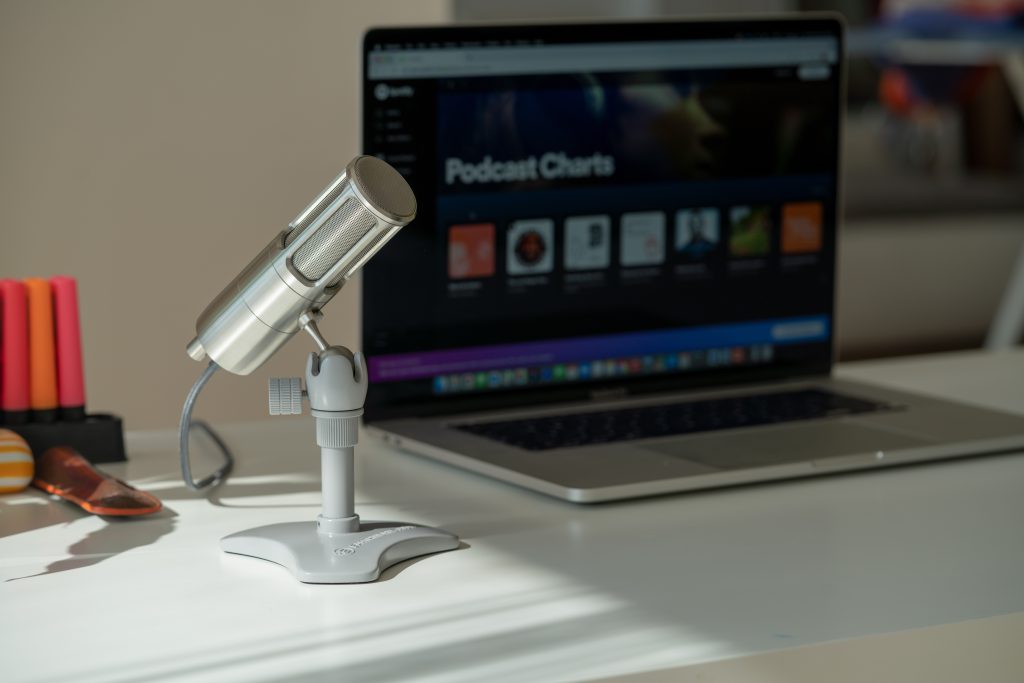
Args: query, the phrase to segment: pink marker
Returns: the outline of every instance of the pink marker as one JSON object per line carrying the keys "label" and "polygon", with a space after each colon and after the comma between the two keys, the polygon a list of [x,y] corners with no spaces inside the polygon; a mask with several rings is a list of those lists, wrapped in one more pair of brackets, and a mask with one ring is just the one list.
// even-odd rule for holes
{"label": "pink marker", "polygon": [[75,421],[85,419],[85,399],[81,341],[76,279],[65,276],[58,276],[50,279],[50,283],[53,293],[53,303],[55,327],[58,391],[58,400],[61,419]]}
{"label": "pink marker", "polygon": [[27,305],[27,297],[24,284],[14,280],[1,280],[0,285],[0,303],[2,309],[2,390],[0,390],[0,407],[2,407],[4,421],[10,424],[19,424],[27,421],[29,404],[29,360],[28,355],[29,343]]}

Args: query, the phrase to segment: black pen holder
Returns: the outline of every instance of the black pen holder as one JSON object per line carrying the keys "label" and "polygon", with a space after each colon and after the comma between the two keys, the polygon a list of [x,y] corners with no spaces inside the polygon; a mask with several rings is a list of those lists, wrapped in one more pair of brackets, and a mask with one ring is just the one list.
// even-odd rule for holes
{"label": "black pen holder", "polygon": [[122,421],[120,417],[109,414],[92,414],[79,421],[32,422],[21,424],[4,424],[0,426],[15,432],[25,439],[36,456],[40,455],[46,450],[55,446],[69,446],[93,463],[121,462],[126,460]]}

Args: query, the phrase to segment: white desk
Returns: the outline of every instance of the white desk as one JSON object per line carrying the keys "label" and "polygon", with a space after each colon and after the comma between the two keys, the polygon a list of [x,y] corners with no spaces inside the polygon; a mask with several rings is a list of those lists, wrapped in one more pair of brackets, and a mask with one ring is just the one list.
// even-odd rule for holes
{"label": "white desk", "polygon": [[[107,469],[161,495],[168,509],[157,518],[108,523],[33,491],[0,499],[0,678],[4,681],[314,681],[325,680],[508,681],[582,680],[626,675],[641,681],[1023,680],[1024,670],[1024,456],[993,457],[592,507],[574,506],[390,449],[367,437],[359,450],[357,500],[363,519],[393,519],[444,526],[463,537],[466,548],[391,568],[380,583],[349,586],[304,586],[276,565],[220,552],[217,539],[231,532],[269,522],[311,519],[317,513],[318,457],[310,418],[285,418],[223,429],[239,460],[237,473],[212,503],[191,495],[181,486],[172,432],[131,433],[129,463]],[[1024,349],[992,355],[971,353],[845,366],[841,375],[946,395],[1024,413]]]}

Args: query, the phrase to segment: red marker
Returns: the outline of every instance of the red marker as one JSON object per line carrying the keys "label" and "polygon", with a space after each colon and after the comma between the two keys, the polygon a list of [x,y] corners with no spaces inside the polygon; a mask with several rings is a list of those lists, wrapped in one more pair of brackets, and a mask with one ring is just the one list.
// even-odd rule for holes
{"label": "red marker", "polygon": [[53,304],[55,325],[58,391],[58,399],[61,419],[75,421],[85,419],[85,400],[81,342],[76,279],[64,276],[50,278],[50,283],[53,293]]}
{"label": "red marker", "polygon": [[27,299],[24,285],[20,282],[12,280],[1,280],[0,285],[0,298],[2,298],[2,390],[0,390],[0,407],[2,407],[4,420],[9,424],[19,424],[27,421],[29,404],[29,379]]}

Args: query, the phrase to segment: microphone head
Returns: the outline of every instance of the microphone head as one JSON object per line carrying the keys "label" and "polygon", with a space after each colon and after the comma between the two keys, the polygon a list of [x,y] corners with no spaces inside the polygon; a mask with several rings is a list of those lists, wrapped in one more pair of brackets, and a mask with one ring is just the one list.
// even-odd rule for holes
{"label": "microphone head", "polygon": [[349,164],[349,176],[354,184],[356,193],[362,198],[366,206],[384,220],[404,225],[412,221],[416,214],[417,206],[415,197],[405,178],[390,165],[376,157],[364,155],[356,158]]}
{"label": "microphone head", "polygon": [[376,157],[360,156],[349,163],[343,172],[302,211],[208,306],[197,321],[197,337],[186,347],[190,356],[199,361],[208,356],[227,371],[246,375],[260,366],[299,329],[298,318],[305,312],[322,308],[340,289],[399,229],[412,221],[416,213],[416,199],[406,180],[392,167]]}
{"label": "microphone head", "polygon": [[[302,235],[315,220],[321,225],[293,255],[292,264],[299,275],[311,281],[319,280],[348,253],[347,261],[364,262],[362,253],[349,253],[353,246],[372,229],[382,224],[400,227],[409,223],[415,216],[417,207],[415,197],[405,179],[392,167],[376,157],[360,156],[353,160],[338,179],[293,221],[284,242],[286,246]],[[347,190],[351,192],[352,200],[339,203],[337,200]],[[375,252],[384,242],[375,242],[365,246]],[[328,207],[334,207],[333,213],[326,215]],[[352,273],[342,273],[342,278],[347,279]]]}

